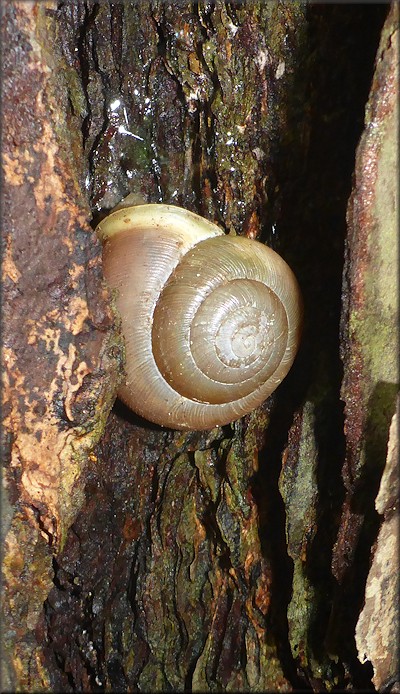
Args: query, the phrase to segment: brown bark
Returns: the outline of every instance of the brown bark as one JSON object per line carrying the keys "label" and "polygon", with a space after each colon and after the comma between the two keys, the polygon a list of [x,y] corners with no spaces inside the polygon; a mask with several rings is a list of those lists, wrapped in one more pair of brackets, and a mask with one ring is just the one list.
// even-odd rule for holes
{"label": "brown bark", "polygon": [[42,664],[42,645],[36,640],[35,630],[53,579],[52,558],[64,545],[68,530],[82,503],[85,470],[90,452],[99,436],[113,400],[112,390],[122,358],[106,287],[102,283],[100,245],[88,223],[88,208],[81,193],[64,111],[60,107],[60,100],[66,104],[65,86],[56,79],[51,55],[38,42],[46,14],[46,4],[39,7],[31,3],[8,3],[3,12],[3,126],[2,130],[4,235],[3,276],[3,360],[4,366],[3,427],[6,468],[3,479],[10,508],[3,528],[4,545],[3,564],[5,587],[3,608],[8,631],[6,650],[11,660],[9,688],[29,689],[49,681]]}
{"label": "brown bark", "polygon": [[[361,343],[349,334],[350,311],[366,304],[358,283],[377,268],[364,260],[362,239],[370,224],[356,210],[376,189],[376,179],[356,183],[350,208],[341,344],[346,374],[341,396],[346,402],[345,422],[340,403],[339,319],[346,208],[355,152],[380,32],[388,7],[310,7],[295,3],[217,3],[7,3],[3,12],[4,61],[3,162],[5,223],[3,272],[4,292],[5,433],[4,572],[4,689],[32,691],[219,690],[258,691],[371,685],[372,667],[357,660],[355,626],[364,598],[367,562],[380,520],[370,515],[385,460],[391,409],[371,427],[371,394],[381,381],[365,369],[371,363],[369,350],[351,371]],[[121,370],[123,348],[109,294],[102,281],[99,243],[89,226],[128,193],[193,209],[229,230],[266,240],[292,264],[304,292],[306,317],[302,351],[288,379],[264,406],[234,425],[202,433],[175,432],[145,423],[117,403],[110,414]],[[384,30],[370,103],[386,104],[379,89],[393,65],[394,8]],[[366,473],[362,451],[367,445],[377,460],[365,508],[353,510],[354,496]],[[366,139],[360,151],[372,152]]]}
{"label": "brown bark", "polygon": [[344,376],[341,393],[345,403],[346,453],[342,472],[345,490],[338,536],[334,547],[332,567],[340,586],[334,607],[333,630],[337,627],[343,607],[353,593],[353,584],[368,570],[359,551],[368,536],[368,545],[376,536],[376,543],[371,554],[372,562],[365,589],[365,605],[357,627],[357,647],[360,658],[364,661],[369,657],[374,667],[373,681],[378,689],[399,685],[399,625],[398,588],[399,526],[395,500],[398,496],[398,471],[395,467],[393,450],[398,446],[398,429],[393,424],[399,380],[398,348],[399,344],[398,287],[398,224],[399,196],[398,192],[399,116],[399,7],[395,4],[382,32],[370,95],[366,110],[365,127],[357,151],[355,166],[355,182],[348,208],[348,232],[344,278],[343,345]]}

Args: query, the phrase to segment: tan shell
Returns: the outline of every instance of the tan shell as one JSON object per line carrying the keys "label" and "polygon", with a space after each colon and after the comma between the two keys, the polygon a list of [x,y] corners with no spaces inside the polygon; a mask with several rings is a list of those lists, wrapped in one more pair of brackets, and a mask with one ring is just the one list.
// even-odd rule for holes
{"label": "tan shell", "polygon": [[104,244],[103,257],[104,274],[110,286],[117,290],[117,306],[120,312],[126,345],[126,380],[117,394],[132,410],[148,420],[176,429],[207,429],[236,420],[262,403],[276,388],[290,369],[298,347],[301,325],[302,306],[299,288],[292,271],[279,255],[259,242],[241,237],[227,236],[217,226],[186,210],[172,205],[148,204],[118,208],[98,225],[97,230]]}

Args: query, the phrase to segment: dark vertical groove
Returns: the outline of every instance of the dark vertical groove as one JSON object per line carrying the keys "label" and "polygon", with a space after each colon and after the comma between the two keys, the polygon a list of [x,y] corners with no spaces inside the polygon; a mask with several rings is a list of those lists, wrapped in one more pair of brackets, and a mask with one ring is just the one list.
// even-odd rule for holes
{"label": "dark vertical groove", "polygon": [[[315,439],[318,452],[317,482],[318,486],[317,519],[318,525],[315,536],[308,545],[306,571],[317,593],[314,618],[308,638],[310,647],[319,662],[328,659],[325,640],[334,596],[334,582],[331,571],[332,548],[335,541],[344,493],[341,471],[345,449],[343,404],[339,398],[343,371],[339,353],[339,332],[341,309],[341,296],[347,204],[351,189],[356,147],[363,129],[365,106],[368,98],[381,31],[389,6],[375,5],[311,4],[308,8],[308,49],[299,68],[298,79],[308,76],[303,85],[294,81],[292,94],[288,102],[289,129],[282,139],[277,170],[279,189],[276,216],[279,233],[279,248],[294,270],[302,288],[305,305],[305,324],[301,350],[291,374],[276,394],[267,441],[255,486],[259,507],[266,509],[261,534],[264,552],[271,562],[274,576],[272,620],[286,673],[295,688],[299,686],[288,640],[286,611],[291,598],[292,561],[287,554],[285,532],[285,509],[277,487],[283,451],[295,411],[305,399],[313,403],[315,419]],[[341,656],[354,679],[353,686],[372,690],[370,665],[362,666],[357,659],[354,641],[354,619],[358,605],[353,602],[341,624]],[[343,677],[343,669],[339,667],[336,674]]]}

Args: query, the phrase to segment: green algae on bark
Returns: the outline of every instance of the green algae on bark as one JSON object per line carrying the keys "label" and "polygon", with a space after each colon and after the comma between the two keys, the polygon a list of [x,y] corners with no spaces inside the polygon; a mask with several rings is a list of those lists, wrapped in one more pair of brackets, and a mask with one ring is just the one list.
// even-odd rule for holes
{"label": "green algae on bark", "polygon": [[[344,280],[343,345],[344,377],[341,394],[345,404],[346,455],[343,470],[343,477],[346,493],[338,536],[333,555],[333,572],[341,585],[336,603],[344,603],[354,581],[353,557],[362,548],[367,528],[373,538],[378,537],[376,546],[372,550],[373,574],[368,580],[366,591],[367,615],[376,620],[371,603],[378,607],[379,634],[383,638],[374,642],[366,631],[362,640],[362,628],[358,626],[358,649],[360,661],[366,662],[368,653],[375,669],[374,681],[378,687],[398,678],[397,666],[390,655],[396,645],[385,640],[394,637],[393,623],[398,623],[398,612],[390,607],[390,596],[395,589],[393,581],[381,580],[388,568],[391,552],[388,548],[399,542],[386,518],[382,521],[377,512],[381,512],[375,499],[386,460],[390,425],[395,410],[399,389],[399,290],[398,273],[399,243],[398,231],[399,195],[398,183],[399,121],[399,6],[393,2],[384,27],[376,59],[375,71],[365,115],[365,127],[356,155],[354,188],[349,202],[347,252]],[[365,560],[364,577],[365,582],[370,558],[368,553]],[[391,448],[395,445],[391,434]]]}
{"label": "green algae on bark", "polygon": [[344,363],[344,377],[341,394],[345,404],[347,450],[343,473],[347,498],[333,560],[335,574],[340,581],[349,561],[344,550],[347,532],[353,533],[351,518],[359,515],[351,510],[351,498],[362,495],[369,483],[369,491],[377,490],[377,485],[385,460],[389,427],[394,411],[399,382],[398,353],[399,340],[398,293],[398,127],[398,80],[396,50],[398,31],[396,23],[397,6],[393,6],[384,28],[377,56],[375,73],[365,117],[365,129],[359,144],[356,159],[354,188],[348,207],[348,233],[343,287],[344,297],[342,355]]}

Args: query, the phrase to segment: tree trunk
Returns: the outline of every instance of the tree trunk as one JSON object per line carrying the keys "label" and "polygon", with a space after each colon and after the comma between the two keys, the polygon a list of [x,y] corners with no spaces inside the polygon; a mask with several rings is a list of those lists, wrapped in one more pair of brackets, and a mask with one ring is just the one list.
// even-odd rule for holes
{"label": "tree trunk", "polygon": [[[3,691],[247,691],[392,687],[396,679],[398,618],[393,548],[396,542],[395,467],[396,429],[393,423],[397,393],[396,238],[398,6],[378,5],[309,5],[293,2],[102,2],[3,2],[3,364]],[[205,432],[178,432],[146,423],[114,399],[123,374],[124,348],[112,296],[102,280],[100,244],[93,230],[97,221],[130,191],[149,202],[173,203],[193,210],[228,230],[262,240],[279,252],[293,268],[304,294],[305,322],[301,350],[287,379],[263,406],[237,422]]]}

